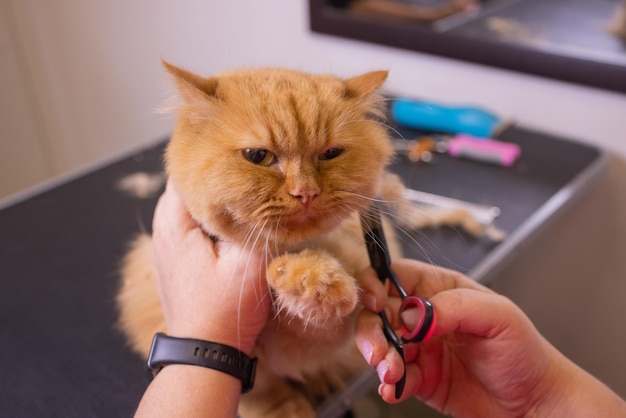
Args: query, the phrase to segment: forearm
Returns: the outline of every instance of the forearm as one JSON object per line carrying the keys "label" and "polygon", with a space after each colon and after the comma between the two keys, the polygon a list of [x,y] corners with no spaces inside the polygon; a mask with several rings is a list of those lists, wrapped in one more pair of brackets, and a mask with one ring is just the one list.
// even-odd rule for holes
{"label": "forearm", "polygon": [[149,386],[141,401],[135,416],[140,417],[149,417],[162,416],[173,417],[208,416],[222,418],[231,418],[236,417],[241,390],[241,382],[234,377],[219,371],[199,366],[177,365],[170,365],[163,368],[155,377]]}
{"label": "forearm", "polygon": [[594,416],[615,417],[626,417],[626,402],[603,383],[588,373],[577,366],[572,364],[577,370],[578,380],[574,382],[574,387],[567,398],[566,406],[567,416],[574,417],[590,417]]}
{"label": "forearm", "polygon": [[538,417],[553,416],[582,417],[626,417],[626,402],[602,382],[559,353],[560,370],[558,372],[559,376],[554,379],[554,383],[546,391],[546,396],[530,416]]}
{"label": "forearm", "polygon": [[573,400],[571,405],[577,405],[569,416],[576,417],[604,416],[609,417],[626,417],[626,402],[604,384],[591,376],[590,375],[585,385],[581,385],[580,389]]}

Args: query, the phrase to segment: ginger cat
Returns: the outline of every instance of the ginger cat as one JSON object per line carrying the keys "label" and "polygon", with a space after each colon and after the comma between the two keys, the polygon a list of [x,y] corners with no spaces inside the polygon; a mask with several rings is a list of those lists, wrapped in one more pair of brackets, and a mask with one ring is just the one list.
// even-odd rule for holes
{"label": "ginger cat", "polygon": [[[164,66],[174,79],[183,102],[178,111],[178,120],[165,156],[167,174],[175,184],[193,217],[207,233],[266,251],[273,260],[268,267],[267,279],[272,291],[274,312],[251,355],[259,358],[253,391],[242,396],[239,411],[241,418],[296,417],[314,417],[313,401],[342,385],[348,377],[365,364],[356,348],[353,337],[353,323],[358,307],[359,285],[354,277],[369,264],[358,214],[377,198],[389,204],[389,211],[410,213],[410,204],[402,198],[403,187],[397,176],[384,172],[393,152],[386,128],[379,121],[385,106],[377,91],[387,77],[387,71],[377,71],[346,79],[279,69],[240,70],[204,78],[164,62]],[[147,357],[154,333],[166,331],[154,278],[150,236],[142,235],[136,239],[124,262],[122,283],[118,297],[120,323],[134,350]],[[393,253],[400,255],[390,229],[387,234]],[[402,220],[411,228],[411,216],[403,216]]]}

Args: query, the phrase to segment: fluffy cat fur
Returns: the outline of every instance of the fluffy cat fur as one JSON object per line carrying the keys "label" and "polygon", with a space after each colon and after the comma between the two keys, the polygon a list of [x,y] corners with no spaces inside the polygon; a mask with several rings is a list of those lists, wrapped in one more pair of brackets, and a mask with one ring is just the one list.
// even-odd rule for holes
{"label": "fluffy cat fur", "polygon": [[[384,172],[393,150],[385,128],[376,120],[383,115],[384,101],[376,92],[388,75],[384,70],[346,79],[279,69],[254,69],[229,72],[207,79],[164,62],[175,82],[182,100],[175,129],[165,155],[166,169],[194,219],[210,234],[267,251],[274,258],[267,269],[267,280],[272,292],[274,311],[252,355],[259,358],[254,390],[242,397],[239,411],[242,418],[269,417],[314,417],[312,401],[341,386],[348,376],[365,365],[357,351],[353,339],[353,321],[357,311],[359,288],[355,276],[369,264],[357,213],[377,198],[389,203],[389,210],[404,215],[397,217],[408,227],[422,226],[421,213],[402,198],[403,186],[397,176]],[[121,326],[133,348],[143,356],[147,356],[155,332],[166,331],[153,272],[151,237],[142,234],[134,242],[124,261],[118,301]],[[400,249],[387,227],[392,252],[398,257]],[[272,154],[251,153],[245,150],[264,150]]]}

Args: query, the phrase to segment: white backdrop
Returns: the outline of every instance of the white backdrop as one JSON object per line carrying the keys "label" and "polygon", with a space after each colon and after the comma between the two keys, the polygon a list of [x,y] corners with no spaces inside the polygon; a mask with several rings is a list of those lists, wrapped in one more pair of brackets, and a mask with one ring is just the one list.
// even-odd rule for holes
{"label": "white backdrop", "polygon": [[390,69],[387,90],[452,103],[472,103],[485,106],[506,117],[512,117],[525,125],[600,144],[626,156],[626,96],[426,55],[311,33],[308,24],[308,6],[305,0],[203,0],[113,0],[102,2],[75,0],[7,0],[9,17],[14,23],[28,73],[27,80],[34,86],[36,111],[40,113],[53,167],[60,172],[165,136],[171,131],[172,120],[153,112],[163,98],[164,75],[160,65],[161,57],[206,75],[239,66],[287,66],[314,72],[329,72],[344,76],[381,68]]}

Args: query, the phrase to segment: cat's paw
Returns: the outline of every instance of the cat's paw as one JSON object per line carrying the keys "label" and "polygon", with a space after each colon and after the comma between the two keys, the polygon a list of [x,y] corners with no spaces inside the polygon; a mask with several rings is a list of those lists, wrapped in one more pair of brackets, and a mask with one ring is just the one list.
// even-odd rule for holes
{"label": "cat's paw", "polygon": [[305,250],[296,254],[286,254],[272,261],[267,274],[270,285],[275,292],[277,308],[300,318],[308,324],[313,325],[326,322],[332,319],[339,319],[348,315],[355,309],[358,299],[358,289],[355,279],[347,273],[339,261],[324,252],[309,250]]}

